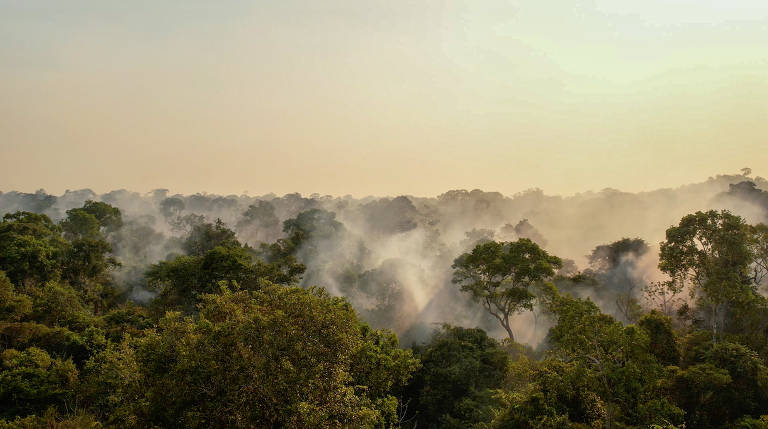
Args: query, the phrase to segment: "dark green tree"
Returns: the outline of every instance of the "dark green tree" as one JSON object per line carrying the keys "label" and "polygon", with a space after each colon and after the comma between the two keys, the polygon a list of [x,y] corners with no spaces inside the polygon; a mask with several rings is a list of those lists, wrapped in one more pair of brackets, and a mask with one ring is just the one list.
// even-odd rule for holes
{"label": "dark green tree", "polygon": [[421,360],[422,366],[415,374],[406,394],[408,427],[419,428],[463,428],[481,424],[489,424],[494,416],[494,410],[502,405],[494,396],[495,390],[503,385],[510,358],[509,353],[495,340],[479,329],[469,329],[445,325],[441,330],[436,332],[428,343],[414,347],[415,355]]}
{"label": "dark green tree", "polygon": [[669,380],[670,396],[679,406],[685,410],[687,427],[709,428],[732,427],[735,421],[746,415],[756,417],[764,414],[768,406],[768,371],[763,360],[754,352],[743,345],[727,342],[712,343],[708,335],[702,335],[694,333],[687,338],[681,368],[676,368]]}

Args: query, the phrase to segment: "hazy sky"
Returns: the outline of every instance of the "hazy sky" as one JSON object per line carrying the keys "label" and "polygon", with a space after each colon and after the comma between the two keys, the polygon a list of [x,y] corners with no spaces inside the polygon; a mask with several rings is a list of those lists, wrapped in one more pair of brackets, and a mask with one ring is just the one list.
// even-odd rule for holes
{"label": "hazy sky", "polygon": [[89,187],[99,192],[119,188],[143,191],[163,187],[175,192],[262,193],[399,194],[433,195],[455,188],[494,190],[509,194],[534,186],[556,194],[611,187],[632,191],[682,184],[748,166],[768,176],[768,0],[549,0],[483,1],[305,0],[253,1],[137,0],[0,0],[0,190],[51,191]]}

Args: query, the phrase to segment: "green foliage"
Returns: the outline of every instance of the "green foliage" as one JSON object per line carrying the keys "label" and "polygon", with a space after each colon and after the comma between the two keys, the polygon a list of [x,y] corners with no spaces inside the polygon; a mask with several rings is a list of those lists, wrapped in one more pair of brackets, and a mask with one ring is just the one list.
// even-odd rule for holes
{"label": "green foliage", "polygon": [[163,261],[152,266],[147,274],[148,281],[158,283],[163,282],[170,283],[179,295],[189,295],[184,289],[189,289],[197,294],[210,292],[204,287],[214,287],[210,283],[230,279],[221,277],[221,273],[227,276],[241,277],[242,273],[252,263],[252,257],[248,251],[235,237],[235,233],[228,228],[218,219],[215,224],[206,223],[195,225],[182,245],[189,256],[182,256],[170,261]]}
{"label": "green foliage", "polygon": [[725,342],[713,343],[706,336],[694,334],[688,337],[681,368],[676,368],[670,382],[672,398],[686,411],[686,420],[691,426],[699,428],[711,428],[728,426],[743,415],[760,416],[768,406],[768,369],[758,355],[743,345]]}
{"label": "green foliage", "polygon": [[7,349],[0,354],[0,410],[0,417],[9,418],[31,414],[38,413],[52,406],[61,409],[66,409],[66,405],[72,398],[72,390],[77,380],[78,372],[72,362],[52,358],[43,350],[32,347],[22,351]]}
{"label": "green foliage", "polygon": [[34,320],[49,326],[58,326],[67,327],[76,331],[81,331],[93,322],[93,316],[82,301],[78,292],[72,287],[65,283],[55,282],[49,282],[41,288],[33,290],[33,306],[32,315]]}
{"label": "green foliage", "polygon": [[89,239],[76,239],[64,253],[62,263],[64,267],[62,274],[63,279],[80,286],[85,286],[90,282],[107,283],[111,280],[106,276],[109,271],[120,266],[119,262],[113,257],[107,256],[112,250],[111,245],[102,239],[91,240]]}
{"label": "green foliage", "polygon": [[32,311],[32,304],[31,300],[28,296],[16,292],[14,286],[6,276],[4,272],[0,271],[0,320],[17,321],[23,318]]}
{"label": "green foliage", "polygon": [[66,238],[72,241],[79,239],[96,240],[101,238],[103,233],[108,234],[117,231],[123,224],[120,210],[106,203],[89,200],[84,203],[82,208],[71,209],[67,211],[67,218],[61,224],[63,230]]}
{"label": "green foliage", "polygon": [[84,406],[91,410],[95,416],[105,423],[120,426],[134,425],[136,421],[130,405],[139,400],[141,391],[140,380],[141,374],[135,356],[135,352],[127,340],[121,343],[112,344],[93,356],[85,363],[81,375],[81,382],[78,387],[77,393]]}
{"label": "green foliage", "polygon": [[45,215],[26,212],[19,212],[12,214],[5,214],[0,225],[0,270],[4,271],[13,284],[23,285],[30,281],[43,282],[56,278],[58,274],[58,264],[67,243],[62,238],[60,228],[56,225]]}
{"label": "green foliage", "polygon": [[414,348],[415,355],[421,360],[422,366],[415,374],[413,380],[408,389],[407,402],[411,417],[410,426],[422,428],[461,428],[491,422],[495,409],[501,405],[494,395],[495,389],[500,388],[504,380],[510,359],[508,353],[496,340],[489,338],[485,332],[479,329],[470,329],[448,326],[444,326],[442,330],[435,333],[429,343]]}
{"label": "green foliage", "polygon": [[[553,417],[567,416],[569,422],[605,425],[609,427],[619,424],[657,424],[682,422],[682,411],[663,398],[664,393],[658,382],[666,377],[666,370],[656,359],[650,346],[649,334],[646,330],[632,325],[626,326],[601,312],[593,302],[559,295],[552,290],[545,304],[557,323],[550,331],[549,340],[551,344],[549,358],[564,364],[556,369],[568,382],[564,385],[556,378],[551,386],[554,390],[554,396],[537,396],[536,391],[525,400],[540,409],[543,405]],[[576,399],[572,406],[562,407],[570,401],[560,401],[559,397]],[[568,385],[574,384],[582,390],[572,393]],[[541,391],[546,392],[548,388],[542,385]],[[536,380],[548,380],[539,375]]]}
{"label": "green foliage", "polygon": [[517,386],[512,392],[502,394],[501,398],[506,406],[504,411],[495,419],[493,427],[502,429],[523,428],[548,428],[585,427],[602,427],[607,414],[606,404],[594,391],[596,382],[589,375],[587,368],[574,362],[569,363],[554,359],[550,359],[540,363],[530,362],[524,359],[513,366],[510,377]]}
{"label": "green foliage", "polygon": [[658,362],[664,365],[679,365],[680,357],[679,347],[676,341],[675,334],[672,328],[671,319],[653,310],[640,319],[637,325],[647,333],[649,340],[649,350],[654,356]]}
{"label": "green foliage", "polygon": [[215,224],[205,223],[194,225],[190,233],[184,242],[182,247],[186,253],[191,256],[202,256],[217,247],[234,248],[241,247],[241,245],[237,240],[234,231],[228,229],[220,219],[217,219]]}
{"label": "green foliage", "polygon": [[739,429],[768,429],[768,415],[764,415],[759,418],[745,417],[741,419],[734,424],[734,428]]}
{"label": "green foliage", "polygon": [[306,271],[306,266],[298,261],[296,254],[297,250],[295,245],[287,239],[279,239],[274,243],[270,244],[262,243],[259,250],[259,256],[262,260],[257,262],[259,272],[261,277],[267,278],[276,283],[285,284],[296,284],[300,281],[302,274]]}
{"label": "green foliage", "polygon": [[104,202],[99,202],[88,200],[84,204],[82,208],[83,211],[93,216],[97,219],[99,226],[103,229],[105,233],[110,233],[115,231],[123,225],[122,216],[119,209]]}
{"label": "green foliage", "polygon": [[65,236],[70,242],[61,255],[59,271],[63,280],[75,286],[80,290],[85,301],[99,311],[107,305],[106,301],[110,299],[113,292],[111,285],[110,271],[120,266],[116,258],[109,255],[112,251],[112,246],[107,242],[104,234],[110,234],[115,232],[123,225],[120,210],[106,203],[88,200],[82,208],[68,210],[66,219],[62,221],[61,226]]}
{"label": "green foliage", "polygon": [[262,280],[272,281],[276,283],[285,283],[295,280],[295,272],[291,269],[286,273],[280,265],[258,261],[254,263],[252,254],[247,248],[236,246],[217,246],[201,256],[182,256],[170,261],[165,261],[152,265],[146,274],[149,285],[159,292],[156,302],[163,308],[176,308],[189,312],[193,310],[201,295],[216,292],[219,288],[219,281],[235,283],[246,289],[258,289]]}
{"label": "green foliage", "polygon": [[101,234],[99,221],[95,216],[80,208],[81,209],[72,209],[67,211],[67,218],[61,222],[61,226],[64,233],[64,237],[71,241],[80,239],[95,240],[102,238]]}
{"label": "green foliage", "polygon": [[[234,232],[226,228],[219,219],[215,224],[203,224],[195,226],[185,241],[183,246],[190,254],[153,264],[145,274],[150,287],[159,292],[156,302],[161,308],[174,308],[189,312],[193,311],[201,295],[218,291],[220,282],[237,283],[240,287],[251,290],[258,289],[262,280],[283,284],[296,283],[304,269],[303,265],[296,263],[292,254],[272,255],[273,259],[265,261],[258,260],[254,261],[254,252],[237,241]],[[267,248],[276,253],[281,252],[279,242]]]}
{"label": "green foliage", "polygon": [[[649,250],[642,239],[625,239],[595,248],[586,271],[556,277],[557,284],[580,298],[595,293],[602,304],[615,298],[624,315],[560,292],[549,281],[563,264],[526,237],[514,242],[484,241],[454,260],[454,280],[502,324],[510,338],[501,344],[481,330],[445,326],[428,341],[409,350],[400,347],[396,334],[363,324],[348,302],[321,289],[285,287],[299,282],[310,259],[314,278],[324,270],[341,279],[336,290],[376,301],[362,313],[385,326],[400,328],[397,318],[422,310],[399,288],[400,270],[430,274],[406,259],[392,259],[372,269],[364,264],[365,248],[337,250],[334,245],[356,242],[331,211],[305,210],[283,224],[286,237],[252,250],[221,222],[206,223],[201,215],[180,216],[185,203],[169,198],[163,203],[169,223],[190,231],[186,239],[168,242],[150,226],[154,220],[122,222],[120,210],[106,203],[88,201],[57,225],[44,215],[22,212],[5,215],[0,223],[0,428],[170,427],[407,428],[768,428],[768,299],[761,295],[768,275],[768,226],[750,225],[728,212],[697,212],[668,230],[658,265],[670,278],[645,289],[663,300],[664,313],[643,310],[635,300],[631,261]],[[150,306],[119,301],[120,282],[111,276],[119,264],[112,253],[112,243],[119,250],[181,245],[186,253],[151,265],[144,279],[158,294]],[[537,350],[513,342],[510,317],[535,306],[551,330]],[[365,205],[374,214],[381,208],[393,216],[373,233],[392,234],[410,230],[421,215],[407,197]],[[274,204],[261,201],[248,208],[237,225],[253,239],[274,235],[278,223]],[[669,317],[680,300],[664,295],[685,290],[693,295],[676,317]],[[149,251],[129,263],[132,270],[141,270],[158,255]],[[522,222],[510,232],[519,237],[536,235],[529,223]],[[306,200],[296,199],[288,213],[312,207]],[[219,197],[214,203],[232,209],[234,200]],[[494,231],[473,231],[491,237]]]}
{"label": "green foliage", "polygon": [[344,226],[335,219],[335,213],[319,209],[312,209],[298,214],[296,218],[286,220],[283,226],[283,230],[288,236],[288,240],[294,248],[298,248],[303,245],[309,245],[307,252],[312,253],[318,252],[313,246],[314,242],[330,238],[344,231]]}
{"label": "green foliage", "polygon": [[182,306],[190,307],[195,304],[197,296],[204,287],[202,283],[201,266],[201,256],[181,256],[171,261],[162,261],[151,266],[145,275],[149,286],[159,292],[158,300],[163,306],[172,307]]}
{"label": "green foliage", "polygon": [[0,349],[16,349],[21,350],[31,347],[39,348],[56,357],[67,358],[71,357],[78,364],[87,360],[91,352],[91,348],[85,338],[81,335],[66,328],[58,327],[53,328],[39,323],[31,322],[0,322]]}
{"label": "green foliage", "polygon": [[115,308],[106,313],[102,318],[104,325],[105,335],[111,342],[120,342],[127,335],[138,337],[143,335],[144,330],[148,329],[154,326],[154,322],[150,317],[148,310],[145,308],[129,302],[121,307]]}
{"label": "green foliage", "polygon": [[[392,427],[397,400],[389,395],[389,388],[407,381],[408,373],[417,365],[409,353],[396,348],[396,342],[386,334],[374,333],[360,325],[352,309],[344,300],[331,297],[321,290],[308,290],[266,285],[258,292],[224,290],[221,295],[204,295],[197,318],[184,317],[178,313],[169,313],[160,321],[157,331],[136,340],[135,365],[127,353],[114,353],[107,349],[93,361],[92,367],[107,366],[116,375],[136,367],[140,375],[136,385],[141,386],[138,400],[127,400],[136,390],[129,385],[109,391],[122,391],[127,396],[112,402],[131,407],[130,412],[116,411],[113,415],[130,415],[138,426],[235,427]],[[114,375],[106,385],[122,378]],[[103,381],[94,381],[91,386],[101,386]]]}
{"label": "green foliage", "polygon": [[397,336],[392,332],[384,330],[373,330],[365,324],[360,323],[360,333],[362,340],[360,347],[354,354],[350,367],[350,372],[356,386],[356,392],[364,397],[367,405],[380,413],[375,426],[382,428],[391,428],[398,427],[402,417],[403,409],[398,397],[393,396],[402,392],[408,384],[412,375],[420,366],[419,360],[413,356],[412,351],[399,348]]}

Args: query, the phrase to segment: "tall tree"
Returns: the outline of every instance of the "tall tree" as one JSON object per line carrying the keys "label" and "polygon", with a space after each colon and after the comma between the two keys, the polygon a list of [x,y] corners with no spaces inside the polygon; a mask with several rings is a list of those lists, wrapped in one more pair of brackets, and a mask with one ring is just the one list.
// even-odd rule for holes
{"label": "tall tree", "polygon": [[717,339],[719,331],[722,327],[725,306],[752,292],[752,279],[749,272],[753,261],[753,253],[750,247],[750,228],[741,217],[734,215],[727,211],[711,211],[704,212],[700,211],[682,218],[678,226],[669,227],[666,232],[666,241],[661,243],[659,268],[671,278],[672,282],[680,287],[687,286],[691,295],[699,300],[710,313],[710,325],[713,339]]}
{"label": "tall tree", "polygon": [[121,265],[112,255],[112,246],[107,240],[107,235],[116,232],[122,225],[122,217],[119,209],[103,202],[96,202],[89,200],[80,208],[75,208],[67,211],[67,218],[60,223],[65,236],[70,242],[62,257],[62,278],[82,290],[87,300],[98,310],[104,305],[105,296],[115,291],[110,287],[112,282],[110,271]]}
{"label": "tall tree", "polygon": [[510,320],[511,316],[524,310],[533,310],[534,293],[530,290],[532,285],[546,280],[554,276],[555,270],[563,266],[560,258],[550,255],[531,240],[524,238],[514,242],[499,242],[491,241],[477,245],[473,250],[458,257],[452,265],[454,269],[453,282],[460,285],[462,291],[470,293],[474,300],[480,302],[489,313],[495,317],[506,331],[510,340],[514,341],[514,336]]}
{"label": "tall tree", "polygon": [[768,272],[768,225],[761,223],[750,227],[750,246],[752,253],[753,260],[752,273],[752,282],[758,287],[764,286]]}

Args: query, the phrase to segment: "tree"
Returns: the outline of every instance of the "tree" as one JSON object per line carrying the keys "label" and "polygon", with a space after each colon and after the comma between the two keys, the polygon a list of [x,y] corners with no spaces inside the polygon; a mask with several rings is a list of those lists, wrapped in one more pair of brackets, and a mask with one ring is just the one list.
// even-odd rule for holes
{"label": "tree", "polygon": [[67,218],[61,222],[61,226],[64,233],[64,237],[70,241],[80,240],[97,240],[102,238],[99,221],[96,217],[82,209],[72,209],[67,211]]}
{"label": "tree", "polygon": [[415,355],[421,360],[422,366],[414,375],[413,380],[407,390],[406,400],[410,414],[406,416],[410,426],[416,428],[463,428],[482,423],[488,424],[493,418],[494,410],[501,405],[494,397],[494,390],[502,387],[510,360],[509,354],[497,341],[489,337],[482,329],[469,329],[444,325],[440,331],[435,332],[428,343],[414,347]]}
{"label": "tree", "polygon": [[106,203],[87,200],[81,208],[71,209],[67,211],[67,218],[61,223],[67,239],[74,240],[78,238],[91,239],[98,239],[102,238],[101,233],[109,234],[118,230],[123,224],[120,210]]}
{"label": "tree", "polygon": [[[597,397],[590,399],[588,393],[564,391],[553,397],[578,397],[573,407],[554,404],[548,406],[556,411],[553,415],[565,414],[571,422],[590,423],[599,420],[601,426],[610,428],[622,424],[639,424],[648,425],[682,421],[682,411],[665,399],[664,392],[659,386],[659,381],[664,379],[666,371],[656,358],[654,351],[667,358],[670,353],[665,349],[651,348],[651,338],[669,341],[664,332],[667,327],[661,320],[661,326],[651,320],[639,327],[632,325],[625,326],[600,310],[593,302],[561,295],[552,287],[546,290],[544,305],[555,321],[548,338],[551,347],[548,353],[548,359],[564,363],[553,367],[564,377],[575,380],[576,384]],[[554,378],[556,390],[560,391],[565,388]],[[660,344],[664,347],[670,344]]]}
{"label": "tree", "polygon": [[13,284],[22,286],[31,281],[41,283],[56,278],[60,273],[59,261],[68,245],[61,235],[61,229],[51,221],[48,216],[29,212],[17,212],[12,214],[5,214],[0,224],[0,270],[4,271]]}
{"label": "tree", "polygon": [[[184,317],[178,313],[167,313],[156,330],[135,341],[135,364],[124,361],[130,354],[111,352],[94,360],[94,365],[117,368],[130,374],[135,367],[139,373],[138,378],[128,377],[129,384],[120,390],[127,395],[117,402],[128,408],[127,414],[140,427],[282,427],[290,428],[333,427],[385,427],[386,416],[393,417],[398,402],[389,389],[406,382],[416,363],[410,352],[399,350],[391,337],[373,332],[359,322],[346,300],[331,297],[323,290],[290,288],[266,284],[257,292],[223,290],[220,294],[203,295],[198,317]],[[105,382],[119,385],[119,378],[112,377]],[[137,393],[134,386],[140,386],[137,400],[130,399]]]}
{"label": "tree", "polygon": [[766,276],[768,276],[768,225],[761,223],[750,227],[750,246],[753,258],[752,275],[752,281],[758,288],[765,285]]}
{"label": "tree", "polygon": [[219,282],[234,282],[248,289],[258,288],[258,277],[253,265],[253,258],[245,248],[217,246],[201,256],[182,256],[170,261],[162,261],[151,266],[146,275],[150,287],[160,292],[156,301],[163,309],[177,309],[189,312],[193,310],[203,294],[214,293],[219,290]]}
{"label": "tree", "polygon": [[331,212],[320,209],[312,209],[300,213],[294,218],[286,220],[283,225],[283,230],[287,235],[287,241],[291,250],[294,255],[302,248],[307,255],[313,256],[319,252],[317,246],[319,242],[333,238],[347,231],[344,225],[336,220],[336,214]]}
{"label": "tree", "polygon": [[673,280],[668,280],[664,281],[656,281],[645,284],[643,288],[643,293],[647,301],[653,306],[657,307],[662,314],[667,316],[671,316],[674,310],[681,301],[681,297],[677,297],[682,291],[684,285]]}
{"label": "tree", "polygon": [[711,313],[710,322],[713,339],[717,339],[726,304],[734,302],[745,296],[753,293],[749,270],[754,259],[750,246],[749,227],[742,218],[734,215],[727,211],[716,211],[715,210],[688,215],[682,218],[678,226],[669,227],[666,232],[666,241],[661,243],[659,268],[670,277],[673,284],[680,288],[687,286],[692,297],[697,297]]}
{"label": "tree", "polygon": [[368,251],[363,242],[352,235],[336,217],[336,213],[320,209],[311,209],[300,213],[294,218],[286,220],[283,224],[283,232],[287,235],[270,245],[262,244],[260,257],[269,263],[278,265],[284,273],[294,272],[302,277],[302,285],[310,285],[326,281],[330,277],[339,276],[348,266],[356,263],[366,256]]}
{"label": "tree", "polygon": [[670,389],[670,398],[686,411],[686,422],[691,427],[704,428],[732,427],[733,422],[748,414],[755,417],[765,413],[768,406],[768,371],[763,360],[753,351],[742,345],[725,341],[713,343],[708,336],[694,333],[686,338],[681,368],[674,368],[672,375],[667,382]]}
{"label": "tree", "polygon": [[78,372],[71,360],[63,360],[52,358],[43,350],[33,347],[22,351],[11,349],[7,349],[0,353],[0,418],[22,416],[41,412],[50,407],[56,407],[64,411],[73,396],[73,392],[78,376]]}
{"label": "tree", "polygon": [[14,286],[6,276],[4,272],[0,271],[0,320],[15,321],[21,319],[32,311],[32,304],[30,298],[23,294],[17,293]]}
{"label": "tree", "polygon": [[554,276],[555,270],[563,266],[560,258],[550,255],[531,240],[523,238],[515,242],[499,242],[491,241],[477,245],[471,252],[463,254],[456,259],[451,267],[454,269],[453,282],[460,285],[462,291],[470,293],[475,301],[481,302],[485,309],[498,320],[507,333],[510,340],[515,341],[510,321],[511,316],[524,310],[532,310],[535,296],[530,289],[532,285],[546,280]]}
{"label": "tree", "polygon": [[82,208],[67,210],[67,218],[60,223],[65,237],[71,242],[64,252],[61,259],[62,278],[80,289],[91,304],[99,311],[106,305],[105,300],[115,290],[111,288],[112,280],[108,273],[121,265],[116,258],[108,255],[112,252],[112,247],[106,238],[105,234],[111,234],[117,231],[122,225],[122,219],[120,210],[106,203],[87,200]]}
{"label": "tree", "polygon": [[594,248],[589,256],[588,260],[592,269],[596,271],[600,271],[604,272],[616,269],[627,258],[644,256],[650,249],[645,241],[639,238],[622,238],[622,239],[609,244],[600,245]]}
{"label": "tree", "polygon": [[78,291],[68,284],[63,282],[50,282],[34,291],[32,314],[33,320],[51,326],[62,326],[75,330],[82,331],[93,322],[92,315],[83,301]]}
{"label": "tree", "polygon": [[[232,238],[221,240],[222,236],[229,237],[229,234],[221,234],[211,240],[215,243],[222,243],[198,255],[180,256],[168,261],[161,261],[150,266],[145,275],[150,287],[159,292],[155,302],[164,310],[172,308],[192,313],[201,295],[218,291],[220,282],[234,282],[244,289],[253,290],[260,288],[260,279],[280,284],[295,284],[304,270],[304,266],[296,263],[290,254],[273,262],[254,259],[251,249],[241,246],[239,242]],[[212,243],[197,241],[200,250],[208,247]]]}
{"label": "tree", "polygon": [[657,361],[665,365],[675,365],[679,364],[680,356],[680,352],[672,326],[670,318],[654,310],[647,314],[638,322],[638,326],[642,328],[648,335],[650,352],[656,357]]}
{"label": "tree", "polygon": [[107,234],[115,231],[121,227],[123,223],[121,211],[117,208],[107,203],[88,200],[83,205],[82,210],[96,218],[99,223],[100,227]]}
{"label": "tree", "polygon": [[385,198],[367,203],[360,208],[361,215],[363,216],[371,231],[381,234],[388,235],[410,231],[417,227],[418,223],[419,213],[417,209],[409,198],[405,196],[399,196],[393,199]]}
{"label": "tree", "polygon": [[639,238],[623,238],[612,243],[596,246],[588,258],[590,268],[585,270],[584,274],[595,278],[600,287],[599,293],[602,299],[611,299],[615,300],[616,310],[611,313],[616,317],[629,322],[635,322],[640,316],[642,310],[636,297],[638,291],[645,281],[637,269],[637,260],[648,252],[649,248],[646,242]]}
{"label": "tree", "polygon": [[178,198],[173,197],[169,198],[165,198],[160,204],[160,208],[161,212],[166,219],[174,218],[179,216],[184,209],[185,205],[183,201]]}
{"label": "tree", "polygon": [[73,284],[83,287],[92,280],[101,285],[109,283],[111,279],[107,274],[112,270],[120,266],[120,264],[116,258],[112,256],[108,256],[112,250],[111,245],[102,239],[90,240],[92,239],[79,239],[71,243],[67,249],[63,257],[62,263],[63,267],[62,274],[63,278]]}
{"label": "tree", "polygon": [[105,423],[115,426],[125,426],[131,422],[133,411],[129,405],[141,399],[141,389],[139,384],[141,380],[141,374],[136,357],[136,352],[130,341],[126,340],[116,344],[112,344],[90,358],[83,367],[80,384],[76,390],[83,406],[90,410]]}
{"label": "tree", "polygon": [[272,241],[279,233],[280,222],[275,213],[275,207],[269,201],[258,201],[254,204],[250,205],[246,211],[242,214],[242,218],[236,224],[239,236],[244,237],[245,241],[251,244],[258,242]]}
{"label": "tree", "polygon": [[241,243],[237,240],[235,232],[231,230],[218,218],[214,224],[208,223],[197,224],[193,226],[191,231],[182,246],[184,250],[188,255],[195,256],[202,256],[207,252],[219,246],[226,247],[242,247]]}

